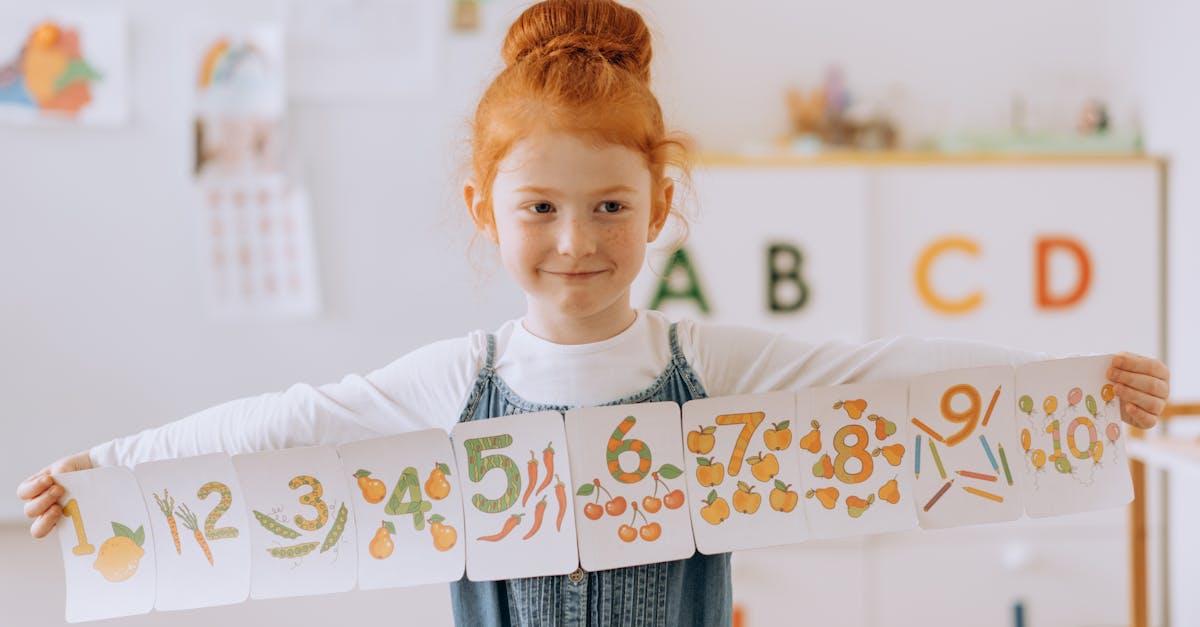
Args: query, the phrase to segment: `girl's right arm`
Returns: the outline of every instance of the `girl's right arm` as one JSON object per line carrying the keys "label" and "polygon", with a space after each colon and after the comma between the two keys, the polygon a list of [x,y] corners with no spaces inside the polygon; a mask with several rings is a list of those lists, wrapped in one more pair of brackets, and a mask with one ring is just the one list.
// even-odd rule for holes
{"label": "girl's right arm", "polygon": [[457,420],[486,350],[486,335],[474,332],[471,336],[429,344],[366,376],[350,375],[335,383],[319,386],[296,384],[284,391],[227,402],[157,428],[103,443],[51,464],[19,485],[16,496],[25,501],[25,515],[33,520],[29,531],[36,537],[47,535],[62,514],[57,502],[63,491],[50,474],[116,465],[133,466],[139,463],[220,452],[235,454],[312,445],[330,445],[429,428],[440,428],[449,431]]}

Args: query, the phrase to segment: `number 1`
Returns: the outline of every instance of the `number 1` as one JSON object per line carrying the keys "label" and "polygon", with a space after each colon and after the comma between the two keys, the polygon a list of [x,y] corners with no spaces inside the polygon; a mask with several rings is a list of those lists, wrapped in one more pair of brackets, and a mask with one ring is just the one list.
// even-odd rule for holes
{"label": "number 1", "polygon": [[92,554],[95,550],[94,546],[88,543],[86,533],[76,499],[71,498],[63,508],[63,514],[71,518],[74,524],[74,528],[77,538],[77,544],[73,549],[73,553],[80,556],[85,555]]}

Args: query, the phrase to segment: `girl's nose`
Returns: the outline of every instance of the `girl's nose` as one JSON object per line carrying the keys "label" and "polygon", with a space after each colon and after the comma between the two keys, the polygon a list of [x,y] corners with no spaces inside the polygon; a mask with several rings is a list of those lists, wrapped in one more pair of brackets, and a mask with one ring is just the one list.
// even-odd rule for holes
{"label": "girl's nose", "polygon": [[574,257],[584,257],[594,253],[596,248],[596,236],[593,225],[585,218],[570,217],[562,221],[558,236],[558,252],[563,255]]}

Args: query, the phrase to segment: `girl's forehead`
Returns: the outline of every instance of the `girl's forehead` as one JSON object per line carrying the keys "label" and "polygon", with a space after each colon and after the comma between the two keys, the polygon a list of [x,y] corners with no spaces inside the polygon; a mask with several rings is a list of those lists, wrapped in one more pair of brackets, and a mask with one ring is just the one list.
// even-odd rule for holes
{"label": "girl's forehead", "polygon": [[626,184],[649,184],[650,175],[644,154],[623,145],[600,141],[593,138],[565,132],[544,132],[525,137],[516,142],[500,162],[497,174],[497,183],[501,179],[589,179],[612,180],[617,179]]}

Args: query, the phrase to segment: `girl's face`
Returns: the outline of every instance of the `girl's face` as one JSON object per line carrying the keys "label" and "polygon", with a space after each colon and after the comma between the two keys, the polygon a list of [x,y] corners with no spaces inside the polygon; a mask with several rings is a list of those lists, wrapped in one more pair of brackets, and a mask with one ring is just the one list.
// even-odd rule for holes
{"label": "girl's face", "polygon": [[[545,132],[517,142],[500,164],[492,189],[494,226],[488,234],[497,242],[503,265],[526,292],[529,314],[525,321],[539,327],[529,329],[552,340],[556,330],[585,327],[600,331],[608,327],[613,335],[632,321],[629,290],[642,265],[647,243],[653,241],[661,230],[667,214],[651,216],[656,193],[661,207],[669,207],[673,188],[669,180],[653,182],[643,154],[621,145],[594,142],[583,136],[562,132]],[[474,195],[468,187],[468,204]]]}

